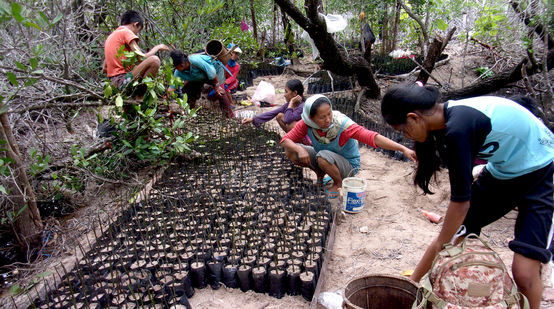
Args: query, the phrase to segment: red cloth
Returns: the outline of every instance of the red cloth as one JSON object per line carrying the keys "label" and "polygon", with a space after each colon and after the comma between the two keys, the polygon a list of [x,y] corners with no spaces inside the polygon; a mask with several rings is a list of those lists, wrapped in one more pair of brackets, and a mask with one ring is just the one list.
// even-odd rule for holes
{"label": "red cloth", "polygon": [[235,67],[230,67],[227,63],[226,67],[232,74],[231,76],[225,69],[225,75],[226,79],[225,84],[228,85],[227,91],[228,90],[229,91],[237,88],[239,83],[237,79],[237,76],[239,72],[240,68],[240,65],[237,61]]}
{"label": "red cloth", "polygon": [[[339,140],[339,146],[343,146],[348,140],[352,138],[364,144],[368,145],[377,149],[377,145],[375,143],[375,137],[378,133],[367,129],[355,123],[354,123],[341,133]],[[281,144],[285,139],[289,139],[296,143],[301,142],[303,138],[307,135],[308,131],[308,127],[303,120],[297,122],[294,128],[285,135],[280,142]],[[320,136],[325,136],[326,133],[319,130],[314,130]]]}
{"label": "red cloth", "polygon": [[139,40],[138,36],[134,34],[131,30],[124,26],[120,26],[114,31],[109,35],[105,42],[104,51],[105,55],[105,59],[107,70],[107,76],[110,77],[129,72],[129,69],[124,68],[121,60],[125,58],[123,55],[121,59],[117,57],[118,50],[123,46],[125,46],[125,51],[130,51],[130,43],[134,40]]}

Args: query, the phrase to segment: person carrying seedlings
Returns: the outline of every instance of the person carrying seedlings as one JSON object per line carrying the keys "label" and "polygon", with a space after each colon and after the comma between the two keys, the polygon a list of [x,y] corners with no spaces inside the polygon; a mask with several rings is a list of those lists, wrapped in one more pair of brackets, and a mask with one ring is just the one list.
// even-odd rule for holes
{"label": "person carrying seedlings", "polygon": [[[145,54],[143,53],[138,45],[139,37],[136,35],[143,29],[143,19],[137,11],[131,10],[127,10],[121,17],[120,26],[109,35],[105,42],[104,49],[104,53],[105,57],[103,65],[103,70],[107,75],[113,85],[119,88],[123,88],[127,84],[133,80],[141,80],[145,76],[155,77],[160,66],[160,60],[155,54],[159,51],[169,51],[169,48],[164,44],[157,45]],[[122,54],[122,51],[133,51],[143,60],[131,68],[124,66],[122,60],[127,58]]]}
{"label": "person carrying seedlings", "polygon": [[286,132],[291,131],[298,121],[301,120],[301,116],[305,101],[304,95],[304,88],[302,82],[297,79],[292,79],[286,82],[284,95],[286,103],[276,109],[263,113],[252,118],[246,118],[242,120],[242,124],[253,123],[256,127],[260,127],[264,123],[269,121],[275,118],[280,127]]}
{"label": "person carrying seedlings", "polygon": [[[196,106],[196,102],[199,98],[204,84],[207,83],[213,86],[217,100],[219,101],[220,107],[226,117],[231,118],[234,116],[231,106],[230,96],[223,87],[225,79],[223,64],[220,61],[212,59],[212,57],[208,55],[194,54],[189,56],[185,53],[178,50],[174,50],[169,54],[173,62],[174,70],[174,76],[180,78],[184,83],[182,88],[177,90],[179,93],[186,92],[189,106],[193,108]],[[175,91],[175,87],[171,87],[167,90],[170,92]]]}
{"label": "person carrying seedlings", "polygon": [[[532,308],[538,309],[541,301],[542,285],[540,274],[541,263],[548,263],[552,257],[549,247],[552,235],[554,151],[554,136],[539,119],[526,109],[515,102],[505,98],[486,96],[440,102],[438,89],[418,83],[398,85],[387,91],[382,100],[381,107],[382,114],[387,123],[410,139],[414,140],[418,163],[414,183],[426,193],[432,194],[429,188],[430,180],[443,164],[448,168],[451,194],[450,201],[441,231],[429,246],[413,272],[412,279],[417,282],[430,270],[433,260],[444,245],[460,235],[479,234],[483,227],[501,218],[517,206],[518,214],[515,225],[514,239],[507,244],[514,253],[512,271],[516,283],[520,290],[528,299]],[[472,164],[476,158],[487,159],[486,167],[473,183]]]}
{"label": "person carrying seedlings", "polygon": [[[357,142],[358,141],[376,148],[380,147],[385,149],[403,152],[405,156],[413,161],[416,160],[415,152],[373,131],[368,130],[357,124],[341,112],[332,110],[331,100],[322,95],[314,95],[306,100],[301,115],[302,119],[296,123],[295,127],[282,138],[281,143],[285,151],[285,155],[296,165],[310,168],[316,173],[318,185],[322,183],[324,177],[326,173],[333,179],[333,185],[327,190],[328,198],[337,198],[342,185],[342,180],[347,177],[354,176],[360,168],[360,155]],[[313,146],[298,144],[307,134]]]}

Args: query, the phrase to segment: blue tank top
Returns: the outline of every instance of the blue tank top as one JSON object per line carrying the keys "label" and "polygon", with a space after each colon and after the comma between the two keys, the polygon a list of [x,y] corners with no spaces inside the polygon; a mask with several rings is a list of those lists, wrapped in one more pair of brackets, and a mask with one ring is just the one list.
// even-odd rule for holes
{"label": "blue tank top", "polygon": [[353,139],[349,139],[343,146],[339,146],[339,140],[342,133],[344,129],[344,126],[348,119],[346,118],[342,123],[339,131],[336,138],[328,144],[323,144],[318,141],[315,137],[312,128],[308,126],[308,135],[316,152],[316,153],[322,150],[328,150],[336,153],[342,156],[348,160],[356,173],[360,167],[360,155],[357,142]]}

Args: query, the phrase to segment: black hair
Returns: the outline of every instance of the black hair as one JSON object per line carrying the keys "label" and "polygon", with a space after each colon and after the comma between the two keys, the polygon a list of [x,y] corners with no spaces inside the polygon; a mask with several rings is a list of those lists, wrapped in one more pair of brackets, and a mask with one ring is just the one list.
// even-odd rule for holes
{"label": "black hair", "polygon": [[170,52],[170,56],[173,62],[173,66],[175,67],[180,64],[185,63],[188,61],[188,55],[185,53],[181,51],[177,50],[173,50]]}
{"label": "black hair", "polygon": [[[428,86],[421,86],[415,83],[410,84],[403,84],[397,85],[389,89],[383,97],[381,104],[381,112],[386,122],[390,125],[400,125],[406,123],[408,113],[417,111],[422,112],[431,110],[439,100],[439,93],[438,89]],[[442,163],[441,154],[443,147],[440,134],[430,133],[425,142],[415,142],[415,150],[418,160],[418,165],[416,173],[414,177],[414,184],[421,188],[425,194],[434,194],[429,189],[429,184],[431,179],[440,168]]]}
{"label": "black hair", "polygon": [[292,79],[287,81],[285,86],[292,91],[296,91],[299,96],[303,97],[304,91],[304,87],[301,81],[297,79]]}
{"label": "black hair", "polygon": [[331,102],[327,97],[323,96],[321,96],[315,100],[310,109],[309,115],[310,117],[314,117],[316,115],[318,108],[324,104],[328,104],[331,108],[332,107]]}
{"label": "black hair", "polygon": [[121,17],[120,25],[125,25],[132,24],[136,22],[136,24],[137,22],[139,27],[143,28],[143,20],[139,12],[138,12],[134,10],[129,10],[125,12],[124,12]]}

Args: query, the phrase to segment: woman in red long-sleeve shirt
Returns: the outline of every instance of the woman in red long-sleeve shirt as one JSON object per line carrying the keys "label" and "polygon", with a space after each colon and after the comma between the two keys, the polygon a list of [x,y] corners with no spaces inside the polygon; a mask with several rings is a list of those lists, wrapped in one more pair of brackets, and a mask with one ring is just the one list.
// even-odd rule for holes
{"label": "woman in red long-sleeve shirt", "polygon": [[[414,161],[417,159],[414,151],[383,136],[373,131],[368,130],[357,124],[345,115],[338,111],[333,111],[330,100],[322,95],[315,95],[306,100],[302,114],[302,120],[298,121],[294,128],[282,138],[281,144],[285,150],[285,154],[294,164],[312,169],[316,173],[318,182],[321,183],[326,173],[333,179],[333,185],[328,191],[329,198],[336,198],[342,185],[343,178],[355,175],[360,167],[360,156],[356,140],[376,148],[381,147],[389,150],[402,151],[406,157]],[[307,146],[300,143],[307,134],[313,146]]]}

